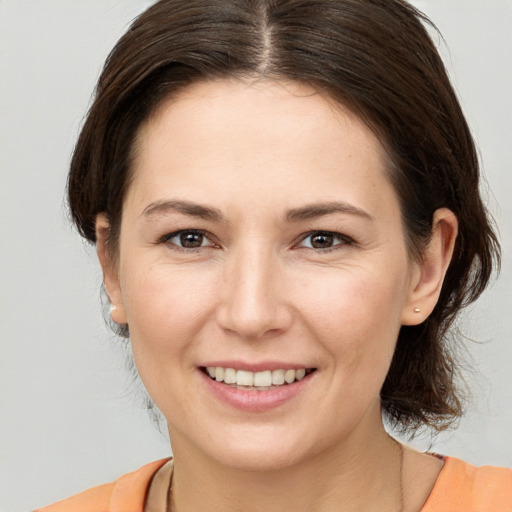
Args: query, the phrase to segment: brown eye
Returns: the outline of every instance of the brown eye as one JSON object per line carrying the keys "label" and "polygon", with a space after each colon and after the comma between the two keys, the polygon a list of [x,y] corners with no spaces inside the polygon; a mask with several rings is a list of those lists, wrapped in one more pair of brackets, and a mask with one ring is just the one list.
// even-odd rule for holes
{"label": "brown eye", "polygon": [[325,249],[329,249],[334,248],[345,245],[351,243],[351,239],[341,234],[332,232],[313,232],[306,236],[302,241],[300,245],[307,248],[320,250]]}
{"label": "brown eye", "polygon": [[194,249],[204,247],[210,247],[215,245],[204,232],[193,230],[182,230],[170,234],[162,238],[162,242],[170,245],[175,246],[179,249]]}
{"label": "brown eye", "polygon": [[195,248],[203,246],[204,235],[202,233],[190,232],[183,232],[179,236],[180,245],[185,248]]}
{"label": "brown eye", "polygon": [[310,239],[312,248],[321,249],[332,247],[334,240],[333,234],[327,233],[320,233],[311,235]]}

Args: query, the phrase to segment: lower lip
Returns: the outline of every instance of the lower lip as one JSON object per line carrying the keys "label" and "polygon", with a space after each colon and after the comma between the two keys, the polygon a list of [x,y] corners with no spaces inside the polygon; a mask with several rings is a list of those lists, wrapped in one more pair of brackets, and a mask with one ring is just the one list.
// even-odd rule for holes
{"label": "lower lip", "polygon": [[312,377],[316,372],[311,373],[302,379],[291,384],[287,384],[268,390],[250,390],[238,389],[212,379],[207,375],[203,371],[199,370],[204,382],[211,393],[217,398],[228,405],[234,408],[245,411],[254,412],[264,412],[278,407],[291,400],[303,391],[308,385]]}

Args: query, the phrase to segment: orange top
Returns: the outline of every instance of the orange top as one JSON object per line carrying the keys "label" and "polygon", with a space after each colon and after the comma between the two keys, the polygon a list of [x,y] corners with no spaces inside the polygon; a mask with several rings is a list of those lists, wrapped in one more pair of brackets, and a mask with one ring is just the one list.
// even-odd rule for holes
{"label": "orange top", "polygon": [[459,459],[450,457],[444,457],[445,465],[441,471],[430,495],[420,512],[512,512],[512,470],[508,469],[489,466],[476,467],[466,463]]}
{"label": "orange top", "polygon": [[164,459],[146,465],[131,473],[126,474],[114,482],[95,487],[49,506],[38,509],[33,512],[143,512],[147,492],[153,476],[169,459]]}
{"label": "orange top", "polygon": [[[420,512],[512,512],[512,470],[487,466],[478,468],[453,457],[444,457],[445,464],[428,499]],[[102,485],[88,490],[72,497],[34,512],[143,512],[147,492],[153,476],[156,472],[169,459],[164,459],[144,466],[138,470],[123,476],[113,483]]]}

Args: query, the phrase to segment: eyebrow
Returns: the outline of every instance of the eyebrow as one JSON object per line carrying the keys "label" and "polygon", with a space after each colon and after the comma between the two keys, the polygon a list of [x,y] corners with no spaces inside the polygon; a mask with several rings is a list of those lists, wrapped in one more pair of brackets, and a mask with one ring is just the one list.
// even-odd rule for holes
{"label": "eyebrow", "polygon": [[[147,217],[162,215],[172,212],[176,212],[185,215],[215,222],[226,222],[226,219],[219,209],[183,200],[160,200],[150,204],[142,211],[142,216]],[[366,211],[344,202],[336,201],[312,203],[311,204],[289,210],[285,215],[285,221],[290,222],[298,222],[312,219],[336,213],[355,215],[366,219],[373,220],[373,217]]]}
{"label": "eyebrow", "polygon": [[370,220],[374,220],[372,216],[366,211],[344,202],[335,201],[310,204],[303,207],[295,208],[288,211],[285,217],[286,221],[291,222],[297,222],[316,218],[336,213],[340,213],[358,216]]}
{"label": "eyebrow", "polygon": [[142,215],[146,217],[165,214],[171,212],[177,212],[189,216],[211,221],[216,222],[225,222],[225,218],[222,213],[218,209],[183,200],[164,200],[154,202],[149,205],[143,210]]}

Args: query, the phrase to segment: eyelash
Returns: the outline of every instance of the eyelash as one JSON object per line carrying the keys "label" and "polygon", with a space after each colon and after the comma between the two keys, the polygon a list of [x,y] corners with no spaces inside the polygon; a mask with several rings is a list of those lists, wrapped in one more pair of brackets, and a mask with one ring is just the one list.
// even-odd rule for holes
{"label": "eyelash", "polygon": [[[204,247],[219,247],[211,240],[212,235],[206,231],[198,229],[183,229],[167,234],[160,239],[159,243],[172,245],[173,249],[182,252],[195,252]],[[336,232],[329,231],[315,230],[302,235],[295,246],[299,245],[308,239],[314,236],[321,236],[332,237],[339,242],[330,247],[322,248],[309,247],[301,246],[303,248],[315,251],[315,252],[324,253],[335,251],[346,245],[353,245],[355,244],[354,240],[346,235]],[[174,238],[186,234],[200,235],[210,242],[210,245],[194,247],[184,247],[170,241]]]}
{"label": "eyelash", "polygon": [[[198,229],[183,229],[185,230],[180,230],[164,235],[159,241],[159,243],[168,244],[172,246],[174,250],[185,252],[195,252],[199,249],[206,247],[216,247],[216,245],[211,241],[212,235],[206,231]],[[186,234],[199,235],[203,237],[211,243],[210,245],[189,248],[181,246],[175,243],[170,242],[174,238]]]}
{"label": "eyelash", "polygon": [[355,243],[353,239],[346,235],[337,232],[318,230],[314,230],[316,231],[311,231],[300,238],[301,243],[310,238],[314,236],[322,236],[333,237],[333,239],[337,239],[338,243],[330,247],[323,248],[305,247],[308,249],[323,253],[330,252],[338,250],[342,247],[348,245],[354,245]]}

